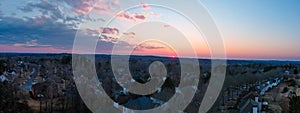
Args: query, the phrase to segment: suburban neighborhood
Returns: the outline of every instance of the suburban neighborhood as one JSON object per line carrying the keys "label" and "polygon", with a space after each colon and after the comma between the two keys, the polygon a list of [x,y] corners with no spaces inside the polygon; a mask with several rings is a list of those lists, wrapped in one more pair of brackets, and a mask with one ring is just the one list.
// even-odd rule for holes
{"label": "suburban neighborhood", "polygon": [[[64,112],[91,112],[85,105],[78,92],[75,85],[71,61],[73,56],[67,55],[26,55],[19,55],[21,56],[9,55],[0,58],[0,72],[2,73],[0,77],[2,96],[2,103],[8,104],[1,104],[4,112],[39,112],[43,113]],[[237,113],[286,113],[293,109],[298,110],[298,105],[300,93],[300,75],[298,74],[299,64],[292,62],[288,64],[273,63],[272,61],[268,61],[260,63],[254,62],[235,61],[235,62],[228,62],[227,73],[223,89],[217,101],[210,112]],[[89,78],[92,79],[99,79],[101,86],[105,89],[105,93],[111,97],[115,102],[112,106],[127,112],[133,112],[129,109],[141,110],[150,109],[163,105],[176,93],[180,93],[180,90],[177,88],[180,81],[180,63],[178,59],[167,58],[163,57],[132,57],[130,60],[131,71],[134,79],[131,82],[137,81],[143,83],[149,81],[150,77],[147,67],[151,62],[160,61],[165,64],[168,72],[168,77],[164,78],[165,82],[163,86],[157,89],[155,93],[148,95],[137,95],[130,92],[125,88],[121,87],[114,78],[110,63],[110,57],[105,55],[96,56],[96,63],[98,78]],[[200,81],[197,92],[192,101],[184,112],[196,112],[201,103],[204,93],[200,93],[205,91],[209,82],[210,74],[210,60],[199,60],[201,66]],[[4,107],[6,106],[14,106],[12,107]]]}

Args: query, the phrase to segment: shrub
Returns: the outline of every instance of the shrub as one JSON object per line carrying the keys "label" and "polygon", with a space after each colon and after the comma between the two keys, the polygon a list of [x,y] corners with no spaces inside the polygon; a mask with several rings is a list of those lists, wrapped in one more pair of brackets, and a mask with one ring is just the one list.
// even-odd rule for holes
{"label": "shrub", "polygon": [[296,84],[296,81],[294,80],[290,80],[287,82],[289,82],[288,86],[293,86],[293,88]]}
{"label": "shrub", "polygon": [[289,88],[288,87],[284,87],[283,91],[281,92],[284,93],[285,93],[289,91]]}
{"label": "shrub", "polygon": [[300,96],[294,96],[290,98],[289,105],[289,112],[292,113],[300,113],[300,103],[299,105],[300,101]]}

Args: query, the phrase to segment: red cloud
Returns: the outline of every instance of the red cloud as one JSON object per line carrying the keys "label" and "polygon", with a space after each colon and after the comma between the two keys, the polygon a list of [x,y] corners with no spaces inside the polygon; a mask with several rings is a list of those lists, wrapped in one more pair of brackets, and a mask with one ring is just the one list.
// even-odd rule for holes
{"label": "red cloud", "polygon": [[142,14],[134,14],[133,16],[135,19],[144,20],[146,19],[146,16]]}
{"label": "red cloud", "polygon": [[145,13],[137,14],[139,13],[131,14],[129,12],[125,12],[123,11],[119,13],[114,17],[121,19],[123,19],[129,21],[133,21],[142,20],[143,21],[147,19],[147,15],[151,15],[151,16],[153,15]]}
{"label": "red cloud", "polygon": [[126,20],[130,20],[128,21],[132,20],[136,20],[131,16],[132,15],[127,12],[122,11],[122,12],[116,15],[115,17],[118,18]]}
{"label": "red cloud", "polygon": [[143,3],[141,4],[142,8],[142,9],[147,10],[152,8],[147,4]]}

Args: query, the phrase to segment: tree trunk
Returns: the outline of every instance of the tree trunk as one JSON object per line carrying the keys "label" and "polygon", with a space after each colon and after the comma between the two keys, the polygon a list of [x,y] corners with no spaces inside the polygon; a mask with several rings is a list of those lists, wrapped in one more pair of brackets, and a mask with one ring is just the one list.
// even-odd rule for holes
{"label": "tree trunk", "polygon": [[40,113],[42,113],[42,101],[40,99]]}
{"label": "tree trunk", "polygon": [[46,100],[45,111],[48,111],[48,102]]}

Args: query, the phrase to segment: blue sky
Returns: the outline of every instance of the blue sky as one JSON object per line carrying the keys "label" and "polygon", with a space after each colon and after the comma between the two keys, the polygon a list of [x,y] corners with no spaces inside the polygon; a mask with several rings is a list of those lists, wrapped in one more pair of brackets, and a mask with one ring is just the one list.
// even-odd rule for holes
{"label": "blue sky", "polygon": [[239,48],[236,52],[241,52],[246,51],[256,56],[251,57],[262,56],[265,54],[271,54],[265,56],[269,57],[282,58],[286,57],[299,59],[300,52],[295,50],[300,47],[298,43],[300,40],[300,33],[298,32],[300,28],[300,7],[299,1],[293,0],[288,1],[280,0],[250,0],[246,1],[232,0],[228,0],[224,1],[202,1],[203,3],[209,10],[214,17],[219,28],[222,33],[226,44],[228,49],[235,50],[235,48]]}
{"label": "blue sky", "polygon": [[[216,22],[223,37],[227,53],[229,58],[252,59],[295,59],[300,60],[300,51],[297,51],[300,46],[300,18],[300,1],[292,0],[230,0],[199,0],[208,10]],[[0,0],[0,51],[3,52],[65,52],[72,52],[74,38],[80,24],[86,22],[107,22],[106,18],[91,15],[87,14],[96,0],[36,0],[32,1],[24,0]],[[96,6],[96,11],[103,15],[111,15],[113,11],[123,10],[123,5],[128,1],[108,0],[100,0],[100,5]],[[105,28],[109,37],[99,41],[99,47],[105,51],[110,51],[114,44],[111,40],[111,35],[116,29],[110,28]],[[144,15],[158,16],[150,11],[148,14],[133,14],[128,16],[137,21],[144,21]],[[132,0],[128,2],[139,4],[147,4],[140,0]],[[188,0],[185,4],[177,4],[189,6]],[[97,33],[94,28],[89,32]],[[126,17],[125,12],[120,18]],[[158,47],[143,47],[146,48],[160,48]],[[144,44],[148,46],[153,46],[153,44]],[[103,28],[100,27],[103,33]],[[198,13],[196,11],[192,13]]]}

